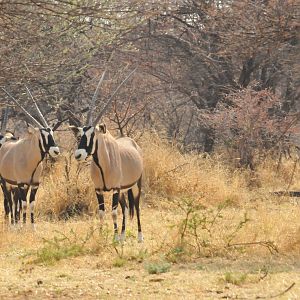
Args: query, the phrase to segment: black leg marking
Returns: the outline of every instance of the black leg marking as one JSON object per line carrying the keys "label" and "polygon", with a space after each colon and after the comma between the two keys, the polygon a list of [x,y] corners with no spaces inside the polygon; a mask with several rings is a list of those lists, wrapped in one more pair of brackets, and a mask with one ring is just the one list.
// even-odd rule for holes
{"label": "black leg marking", "polygon": [[138,232],[141,232],[142,231],[141,227],[140,216],[140,207],[139,209],[140,196],[138,196],[135,200],[135,207],[137,216]]}
{"label": "black leg marking", "polygon": [[12,192],[14,204],[15,214],[15,224],[17,224],[20,219],[20,208],[19,193],[17,188],[13,188]]}
{"label": "black leg marking", "polygon": [[117,217],[117,209],[119,201],[120,195],[119,191],[118,191],[113,194],[112,203],[112,215],[114,226],[114,233],[117,234],[118,234]]}
{"label": "black leg marking", "polygon": [[122,215],[123,217],[122,222],[121,239],[121,240],[125,240],[126,228],[126,216],[127,218],[126,214],[127,206],[124,193],[123,192],[120,196],[119,202],[122,210]]}
{"label": "black leg marking", "polygon": [[105,212],[105,210],[104,197],[102,191],[101,191],[98,189],[94,190],[96,191],[97,200],[98,200],[99,213],[101,221],[103,220]]}
{"label": "black leg marking", "polygon": [[139,204],[140,206],[141,187],[141,177],[137,183],[138,189],[138,194],[135,199],[135,207],[137,216],[138,232],[138,241],[141,242],[143,241],[143,237],[142,232],[140,218],[140,209]]}
{"label": "black leg marking", "polygon": [[10,213],[9,204],[7,192],[8,194],[8,192],[6,188],[5,183],[4,183],[2,185],[1,183],[2,192],[3,190],[4,201],[4,205],[5,219],[8,223],[9,220],[9,211]]}
{"label": "black leg marking", "polygon": [[11,224],[14,224],[14,215],[13,206],[12,195],[11,191],[8,191],[7,196],[8,196],[8,200],[7,198],[8,202],[9,208],[11,219]]}
{"label": "black leg marking", "polygon": [[27,213],[26,215],[27,209],[27,190],[26,192],[24,184],[19,184],[18,187],[19,194],[22,204],[23,221],[24,225],[26,222],[26,221]]}
{"label": "black leg marking", "polygon": [[31,219],[31,223],[34,224],[34,208],[36,193],[38,189],[38,186],[34,186],[31,188],[30,199],[30,205]]}

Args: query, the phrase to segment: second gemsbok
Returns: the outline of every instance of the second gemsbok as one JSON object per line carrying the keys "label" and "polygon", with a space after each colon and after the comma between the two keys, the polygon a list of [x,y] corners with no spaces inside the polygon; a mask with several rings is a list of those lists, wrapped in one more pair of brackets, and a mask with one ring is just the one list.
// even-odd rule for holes
{"label": "second gemsbok", "polygon": [[39,109],[33,98],[32,99],[38,112],[43,125],[39,122],[30,114],[27,111],[10,93],[3,89],[4,92],[11,98],[13,102],[19,106],[34,126],[28,124],[28,131],[26,136],[16,141],[4,143],[0,150],[0,176],[5,196],[11,201],[11,196],[10,189],[12,185],[18,187],[19,196],[22,202],[23,223],[26,223],[27,198],[27,194],[30,187],[31,187],[29,203],[30,203],[31,224],[34,224],[34,210],[35,198],[40,182],[42,170],[42,162],[46,154],[48,154],[53,157],[57,157],[60,153],[59,149],[56,144],[53,135],[53,131],[49,126]]}

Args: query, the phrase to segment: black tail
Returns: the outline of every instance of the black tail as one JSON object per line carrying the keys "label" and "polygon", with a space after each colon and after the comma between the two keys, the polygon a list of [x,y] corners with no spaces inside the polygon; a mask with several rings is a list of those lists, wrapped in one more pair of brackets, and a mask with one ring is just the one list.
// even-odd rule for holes
{"label": "black tail", "polygon": [[135,202],[133,193],[132,189],[129,189],[128,191],[128,195],[129,209],[129,213],[131,220],[134,216],[134,202]]}

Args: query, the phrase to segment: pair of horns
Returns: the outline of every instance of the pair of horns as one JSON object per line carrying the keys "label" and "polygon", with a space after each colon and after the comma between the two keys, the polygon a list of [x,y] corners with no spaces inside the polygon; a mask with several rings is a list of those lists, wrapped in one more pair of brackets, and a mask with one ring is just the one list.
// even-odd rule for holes
{"label": "pair of horns", "polygon": [[30,120],[33,124],[34,124],[39,128],[44,128],[42,127],[48,128],[49,126],[46,120],[40,110],[36,102],[27,86],[25,86],[27,91],[27,92],[31,98],[34,104],[40,118],[43,124],[43,125],[32,116],[17,100],[7,91],[3,88],[2,89],[12,100],[25,114]]}
{"label": "pair of horns", "polygon": [[87,125],[94,126],[96,126],[100,120],[107,110],[113,99],[120,89],[126,82],[135,72],[137,68],[137,67],[126,76],[125,78],[119,85],[111,95],[110,97],[97,117],[93,120],[92,116],[95,106],[96,99],[99,93],[100,89],[101,86],[107,71],[108,64],[112,59],[114,53],[113,51],[104,70],[100,78],[94,94],[91,100],[90,104],[90,108],[87,115]]}

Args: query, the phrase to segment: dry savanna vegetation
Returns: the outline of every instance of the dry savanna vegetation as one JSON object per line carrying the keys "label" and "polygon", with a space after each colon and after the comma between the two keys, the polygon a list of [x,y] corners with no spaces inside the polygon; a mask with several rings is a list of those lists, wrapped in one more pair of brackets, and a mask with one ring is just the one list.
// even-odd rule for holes
{"label": "dry savanna vegetation", "polygon": [[107,211],[105,225],[100,228],[95,195],[86,164],[79,164],[73,159],[72,136],[59,138],[65,150],[60,158],[53,163],[47,162],[42,185],[38,192],[36,210],[38,216],[35,231],[29,225],[18,228],[2,226],[0,243],[1,263],[0,297],[4,299],[79,298],[91,299],[120,298],[172,298],[176,296],[190,298],[205,298],[209,299],[242,297],[248,299],[277,296],[296,300],[300,292],[299,285],[300,213],[297,201],[285,196],[275,196],[270,192],[287,189],[287,182],[296,187],[300,182],[298,165],[294,168],[290,161],[282,161],[279,171],[277,162],[267,160],[258,172],[232,169],[220,155],[210,156],[183,153],[177,146],[150,131],[138,140],[143,149],[145,166],[142,201],[142,223],[145,239],[141,245],[137,241],[137,226],[135,220],[128,222],[126,243],[122,244],[114,243],[110,207],[110,197],[106,198]]}

